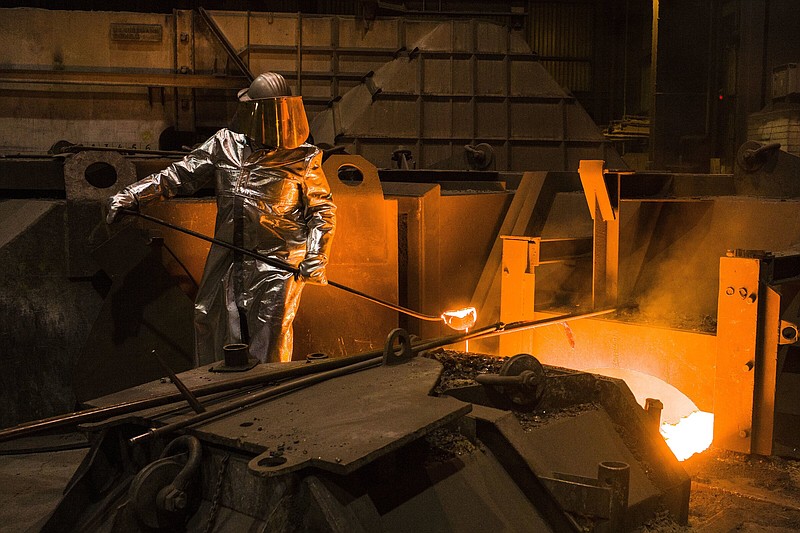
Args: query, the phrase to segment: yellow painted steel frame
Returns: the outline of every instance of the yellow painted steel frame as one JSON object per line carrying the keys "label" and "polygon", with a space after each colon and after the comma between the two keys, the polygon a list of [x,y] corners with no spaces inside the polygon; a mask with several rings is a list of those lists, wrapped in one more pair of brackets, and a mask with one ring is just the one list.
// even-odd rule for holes
{"label": "yellow painted steel frame", "polygon": [[[720,260],[717,324],[716,336],[701,332],[680,331],[599,319],[575,324],[566,336],[556,330],[503,338],[502,355],[524,352],[535,353],[544,363],[581,369],[607,366],[636,369],[660,378],[688,394],[701,410],[713,410],[715,415],[714,442],[718,447],[746,453],[772,454],[776,429],[776,392],[788,346],[800,340],[796,323],[800,289],[781,287],[782,283],[798,283],[800,256],[781,256],[784,265],[778,268],[775,256],[767,252],[734,251]],[[620,173],[604,174],[601,161],[582,161],[579,171],[588,206],[594,220],[593,301],[595,307],[616,302],[619,279],[619,214]],[[501,319],[506,322],[532,318],[536,272],[542,239],[534,237],[516,237],[503,240],[501,303]],[[785,279],[772,276],[779,269]],[[616,185],[607,183],[607,179],[617,179]],[[782,303],[782,292],[788,295]]]}
{"label": "yellow painted steel frame", "polygon": [[773,255],[761,252],[755,257],[741,257],[737,255],[751,255],[737,250],[729,257],[720,258],[720,287],[718,303],[717,360],[715,387],[715,445],[740,452],[767,455],[773,454],[775,422],[776,393],[780,367],[779,360],[786,355],[783,346],[797,342],[796,325],[782,319],[782,313],[796,319],[796,304],[793,310],[787,310],[791,297],[782,302],[781,280],[772,280]]}
{"label": "yellow painted steel frame", "polygon": [[[594,222],[593,235],[594,239],[592,301],[595,308],[616,305],[618,297],[619,283],[619,197],[612,198],[606,185],[603,160],[581,160],[578,170],[590,213]],[[617,181],[615,190],[619,191],[619,172],[612,175]]]}
{"label": "yellow painted steel frame", "polygon": [[754,424],[759,419],[754,419],[753,412],[756,360],[761,358],[758,353],[758,317],[764,291],[760,283],[760,263],[758,259],[725,257],[720,260],[720,289],[718,301],[717,360],[715,379],[714,424],[715,444],[727,449],[748,453],[753,451]]}
{"label": "yellow painted steel frame", "polygon": [[[501,337],[500,354],[533,353],[544,363],[578,369],[612,367],[635,369],[657,377],[675,386],[689,396],[701,410],[713,410],[715,415],[714,442],[717,447],[745,453],[772,454],[779,351],[784,345],[798,342],[797,325],[781,319],[781,288],[769,284],[763,260],[752,257],[722,257],[720,263],[720,275],[717,335],[597,319],[573,323],[569,339],[557,327]],[[542,313],[533,313],[535,275],[541,238],[504,238],[501,298],[501,319],[506,322],[548,316]]]}
{"label": "yellow painted steel frame", "polygon": [[[539,264],[539,246],[542,239],[525,237],[503,236],[502,249],[501,278],[501,296],[500,321],[507,323],[522,320],[534,320],[535,267]],[[531,336],[523,332],[500,335],[499,345],[500,353],[506,354],[532,353]]]}

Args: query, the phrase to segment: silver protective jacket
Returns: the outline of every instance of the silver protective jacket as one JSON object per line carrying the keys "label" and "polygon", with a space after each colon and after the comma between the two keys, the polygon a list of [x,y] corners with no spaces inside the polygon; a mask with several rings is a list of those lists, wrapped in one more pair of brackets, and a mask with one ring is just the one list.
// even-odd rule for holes
{"label": "silver protective jacket", "polygon": [[[321,164],[321,151],[308,143],[292,149],[269,150],[253,146],[245,135],[222,129],[182,160],[128,187],[141,206],[158,199],[193,193],[214,177],[216,181],[217,213],[215,234],[217,238],[300,267],[301,272],[314,282],[325,283],[324,271],[328,260],[335,224],[335,208]],[[304,281],[287,272],[220,246],[212,245],[195,303],[195,352],[197,365],[203,365],[222,358],[222,348],[225,344],[242,341],[242,320],[246,320],[251,354],[264,362],[291,361],[293,343],[292,328]]]}

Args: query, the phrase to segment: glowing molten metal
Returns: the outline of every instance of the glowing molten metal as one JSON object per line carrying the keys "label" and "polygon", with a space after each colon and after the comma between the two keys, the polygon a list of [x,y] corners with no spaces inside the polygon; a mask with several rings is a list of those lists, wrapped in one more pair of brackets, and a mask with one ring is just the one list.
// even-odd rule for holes
{"label": "glowing molten metal", "polygon": [[714,417],[713,413],[701,411],[695,411],[682,418],[676,424],[662,423],[660,431],[666,442],[678,460],[683,461],[695,454],[703,451],[711,445],[713,438],[713,425]]}
{"label": "glowing molten metal", "polygon": [[475,324],[477,317],[477,313],[475,307],[468,307],[462,309],[446,311],[440,315],[446,325],[455,330],[460,331],[466,331]]}

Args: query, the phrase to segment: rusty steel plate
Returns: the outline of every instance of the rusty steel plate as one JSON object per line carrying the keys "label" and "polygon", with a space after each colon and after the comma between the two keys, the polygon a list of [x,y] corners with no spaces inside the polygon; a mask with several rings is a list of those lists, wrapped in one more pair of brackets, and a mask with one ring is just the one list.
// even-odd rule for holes
{"label": "rusty steel plate", "polygon": [[273,476],[312,466],[340,474],[347,474],[382,455],[398,448],[440,426],[448,423],[469,412],[472,406],[448,397],[433,397],[428,394],[440,376],[441,364],[434,360],[418,357],[404,364],[378,367],[329,380],[203,425],[193,431],[199,438],[228,446],[234,446],[257,455],[248,466],[256,475]]}

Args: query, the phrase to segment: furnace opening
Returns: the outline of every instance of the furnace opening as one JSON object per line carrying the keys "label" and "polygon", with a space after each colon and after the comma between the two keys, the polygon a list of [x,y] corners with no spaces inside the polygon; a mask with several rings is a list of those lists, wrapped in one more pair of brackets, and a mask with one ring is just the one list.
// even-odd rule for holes
{"label": "furnace opening", "polygon": [[647,398],[655,398],[663,403],[660,431],[666,442],[678,460],[683,461],[695,454],[704,451],[711,445],[713,438],[713,414],[699,410],[695,403],[677,388],[658,378],[635,370],[618,368],[596,368],[587,370],[589,372],[624,380],[640,405],[644,408]]}

